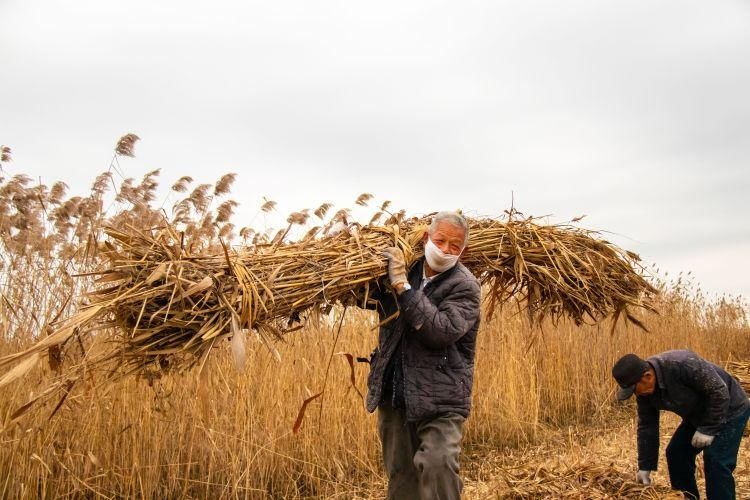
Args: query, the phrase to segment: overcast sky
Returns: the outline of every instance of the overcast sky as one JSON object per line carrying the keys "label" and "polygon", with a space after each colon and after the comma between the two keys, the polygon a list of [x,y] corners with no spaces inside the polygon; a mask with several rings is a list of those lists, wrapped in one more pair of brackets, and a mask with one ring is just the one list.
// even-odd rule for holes
{"label": "overcast sky", "polygon": [[280,213],[317,206],[323,200],[348,207],[365,190],[415,214],[460,207],[470,214],[497,215],[514,203],[523,212],[562,221],[587,213],[582,226],[614,232],[611,239],[672,273],[691,270],[706,291],[750,294],[750,208],[750,1],[631,1],[337,2],[49,1],[0,0],[0,143],[12,146],[14,160],[5,170],[39,176],[48,184],[63,179],[75,194],[85,194],[96,175],[108,168],[113,143],[127,131],[140,135],[135,158],[120,162],[125,175],[137,178],[158,167],[165,187],[184,174],[209,183],[228,171],[239,173],[232,195],[242,203],[234,222],[260,224],[257,214],[264,195],[279,202]]}

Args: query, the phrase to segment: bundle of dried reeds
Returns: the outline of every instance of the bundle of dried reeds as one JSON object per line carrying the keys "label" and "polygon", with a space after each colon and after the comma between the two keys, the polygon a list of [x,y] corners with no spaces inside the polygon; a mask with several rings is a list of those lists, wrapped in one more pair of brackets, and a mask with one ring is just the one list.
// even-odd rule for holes
{"label": "bundle of dried reeds", "polygon": [[[182,247],[180,234],[170,225],[150,230],[108,230],[109,239],[101,248],[109,267],[98,273],[100,287],[91,294],[91,304],[74,316],[56,325],[56,331],[26,351],[0,359],[0,367],[37,356],[49,349],[50,357],[73,338],[104,328],[116,334],[110,349],[88,360],[88,366],[114,362],[121,373],[186,369],[204,360],[216,342],[233,336],[233,348],[242,353],[245,332],[253,330],[264,340],[282,336],[311,315],[327,312],[333,304],[367,303],[380,278],[386,273],[387,263],[381,252],[388,246],[398,245],[411,263],[422,254],[421,240],[430,219],[425,217],[379,226],[352,226],[333,237],[316,238],[313,234],[296,243],[278,243],[208,255],[192,255]],[[567,225],[540,225],[533,219],[511,218],[507,220],[471,219],[469,248],[461,259],[484,283],[488,313],[511,299],[518,299],[534,320],[568,317],[577,323],[601,321],[609,316],[624,316],[642,326],[628,311],[629,306],[647,307],[656,291],[641,274],[637,256],[598,238],[598,234]]]}

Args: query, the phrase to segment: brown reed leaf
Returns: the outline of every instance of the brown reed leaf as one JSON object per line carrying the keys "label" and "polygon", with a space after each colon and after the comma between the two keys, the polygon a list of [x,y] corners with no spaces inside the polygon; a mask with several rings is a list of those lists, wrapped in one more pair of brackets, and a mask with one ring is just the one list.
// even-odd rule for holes
{"label": "brown reed leaf", "polygon": [[355,363],[354,365],[355,357],[351,353],[345,352],[340,352],[335,355],[343,356],[345,357],[349,366],[350,372],[350,381],[351,385],[362,400],[364,400],[364,396],[359,389],[356,384],[355,369]]}
{"label": "brown reed leaf", "polygon": [[311,402],[320,397],[324,393],[320,392],[313,395],[304,400],[302,405],[295,420],[292,430],[295,435],[298,432],[302,425],[305,413],[308,406]]}
{"label": "brown reed leaf", "polygon": [[24,375],[36,365],[40,358],[40,354],[38,351],[33,353],[17,364],[0,379],[0,387],[8,384],[16,380]]}
{"label": "brown reed leaf", "polygon": [[[166,272],[168,267],[168,262],[162,262],[150,273],[146,279],[146,284],[150,285],[166,276]],[[115,275],[113,281],[119,281],[123,279],[122,275]]]}

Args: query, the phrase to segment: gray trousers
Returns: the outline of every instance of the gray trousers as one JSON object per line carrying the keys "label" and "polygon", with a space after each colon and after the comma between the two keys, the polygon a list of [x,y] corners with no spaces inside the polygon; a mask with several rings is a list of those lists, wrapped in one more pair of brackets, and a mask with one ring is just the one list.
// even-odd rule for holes
{"label": "gray trousers", "polygon": [[407,421],[404,410],[381,406],[378,410],[378,429],[382,445],[384,464],[388,479],[388,491],[387,498],[391,500],[430,500],[434,499],[447,500],[458,500],[464,484],[458,474],[459,470],[458,458],[465,418],[455,413],[446,413],[433,418],[415,422]]}

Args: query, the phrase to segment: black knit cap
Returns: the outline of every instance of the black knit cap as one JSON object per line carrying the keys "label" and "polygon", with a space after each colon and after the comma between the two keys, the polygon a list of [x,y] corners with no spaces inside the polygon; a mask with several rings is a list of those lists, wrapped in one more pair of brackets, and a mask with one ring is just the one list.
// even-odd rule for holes
{"label": "black knit cap", "polygon": [[631,353],[620,358],[615,364],[612,369],[612,374],[620,387],[617,394],[618,400],[623,400],[627,399],[633,394],[635,387],[649,367],[648,362]]}

